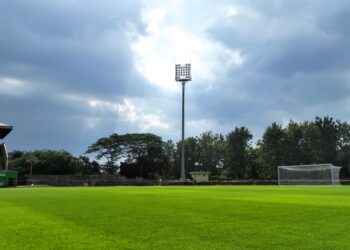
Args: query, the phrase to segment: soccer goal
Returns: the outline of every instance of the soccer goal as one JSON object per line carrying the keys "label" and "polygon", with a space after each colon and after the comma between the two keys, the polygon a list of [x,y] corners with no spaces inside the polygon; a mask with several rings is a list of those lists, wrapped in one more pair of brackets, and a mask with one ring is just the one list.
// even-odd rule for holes
{"label": "soccer goal", "polygon": [[311,165],[304,165],[282,166],[278,166],[278,181],[279,185],[340,185],[339,174],[341,167],[338,167],[331,164],[313,164]]}

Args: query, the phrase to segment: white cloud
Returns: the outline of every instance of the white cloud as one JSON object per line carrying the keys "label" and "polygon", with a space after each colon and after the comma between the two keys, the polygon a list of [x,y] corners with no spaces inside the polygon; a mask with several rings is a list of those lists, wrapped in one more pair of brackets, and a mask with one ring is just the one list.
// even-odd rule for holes
{"label": "white cloud", "polygon": [[156,128],[157,129],[168,129],[169,125],[161,118],[162,115],[160,111],[157,111],[160,113],[146,113],[144,109],[140,106],[136,106],[136,104],[131,103],[131,101],[127,99],[124,99],[122,103],[117,104],[117,109],[120,116],[127,121],[132,123],[136,123],[141,130],[142,131],[147,131],[147,130]]}
{"label": "white cloud", "polygon": [[267,117],[267,120],[279,123],[280,124],[284,127],[286,127],[289,123],[290,119],[291,120],[298,122],[299,122],[299,119],[295,116],[289,112],[285,110],[281,110],[277,109],[275,110],[269,110],[265,112],[264,112],[263,116],[264,116],[266,120]]}
{"label": "white cloud", "polygon": [[164,121],[164,116],[161,111],[147,112],[142,106],[137,104],[126,98],[121,102],[115,102],[95,100],[88,100],[87,102],[91,109],[95,112],[99,112],[105,115],[109,116],[114,114],[116,115],[116,119],[120,118],[122,120],[135,125],[143,132],[153,129],[157,129],[166,130],[169,128],[169,124]]}
{"label": "white cloud", "polygon": [[259,16],[258,13],[249,8],[245,6],[237,5],[232,5],[228,7],[226,7],[226,16],[229,18],[239,16],[243,16],[251,18],[256,18]]}
{"label": "white cloud", "polygon": [[30,83],[14,78],[6,77],[0,77],[0,95],[3,94],[13,96],[21,96],[25,94],[28,94],[28,91],[30,91],[31,87]]}
{"label": "white cloud", "polygon": [[236,7],[232,6],[230,6],[227,10],[227,17],[229,17],[236,16],[238,13],[238,11]]}
{"label": "white cloud", "polygon": [[89,117],[84,117],[83,120],[84,124],[85,124],[87,129],[96,129],[101,122],[103,122],[103,119],[102,118],[87,116]]}
{"label": "white cloud", "polygon": [[141,13],[142,21],[147,24],[147,31],[151,33],[154,33],[159,32],[159,27],[164,20],[166,16],[166,10],[163,8],[156,8],[148,11],[144,10],[141,11]]}
{"label": "white cloud", "polygon": [[225,133],[232,129],[232,124],[223,123],[219,123],[217,120],[211,119],[199,119],[197,120],[189,120],[186,124],[186,133],[190,136],[197,136],[201,133],[208,131],[212,131],[215,133]]}
{"label": "white cloud", "polygon": [[240,51],[227,48],[219,42],[211,40],[205,36],[205,27],[202,23],[188,22],[180,19],[184,17],[171,9],[173,5],[171,5],[160,8],[156,6],[146,7],[141,11],[142,19],[147,28],[145,34],[140,33],[132,36],[131,48],[133,52],[135,66],[139,74],[143,76],[151,84],[159,87],[164,90],[171,91],[180,91],[180,86],[174,81],[174,63],[181,63],[192,62],[192,67],[193,83],[211,85],[215,80],[223,75],[230,69],[243,63],[244,59]]}

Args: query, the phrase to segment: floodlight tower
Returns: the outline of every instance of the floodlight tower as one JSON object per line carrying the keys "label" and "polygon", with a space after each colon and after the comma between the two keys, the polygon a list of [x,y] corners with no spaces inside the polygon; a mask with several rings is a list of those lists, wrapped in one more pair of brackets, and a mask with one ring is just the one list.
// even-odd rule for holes
{"label": "floodlight tower", "polygon": [[182,139],[181,160],[181,180],[185,180],[186,179],[185,172],[185,143],[184,139],[185,135],[185,83],[192,80],[191,71],[191,65],[192,64],[188,63],[186,64],[175,64],[175,80],[181,83],[182,87]]}

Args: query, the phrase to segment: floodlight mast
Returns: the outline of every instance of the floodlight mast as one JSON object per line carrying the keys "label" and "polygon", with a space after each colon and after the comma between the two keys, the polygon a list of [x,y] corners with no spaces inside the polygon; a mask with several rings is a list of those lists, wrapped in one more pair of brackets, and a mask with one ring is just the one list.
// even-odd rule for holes
{"label": "floodlight mast", "polygon": [[186,81],[181,81],[182,87],[182,140],[181,162],[181,179],[184,180],[186,179],[185,174],[185,143],[184,139],[185,127],[185,87]]}
{"label": "floodlight mast", "polygon": [[182,145],[181,152],[181,180],[186,180],[185,169],[185,86],[186,82],[190,81],[192,80],[191,71],[191,64],[175,64],[175,80],[181,83],[182,87],[182,140],[181,147]]}

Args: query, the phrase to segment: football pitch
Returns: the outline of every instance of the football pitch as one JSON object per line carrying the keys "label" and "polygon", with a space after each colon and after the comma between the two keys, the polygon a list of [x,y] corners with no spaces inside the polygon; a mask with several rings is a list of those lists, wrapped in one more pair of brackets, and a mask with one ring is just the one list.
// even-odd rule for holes
{"label": "football pitch", "polygon": [[346,249],[350,249],[350,187],[343,186],[339,187],[320,186],[316,187],[240,186],[198,186],[160,187],[120,187],[28,188],[16,188],[0,189],[0,249],[171,249]]}

